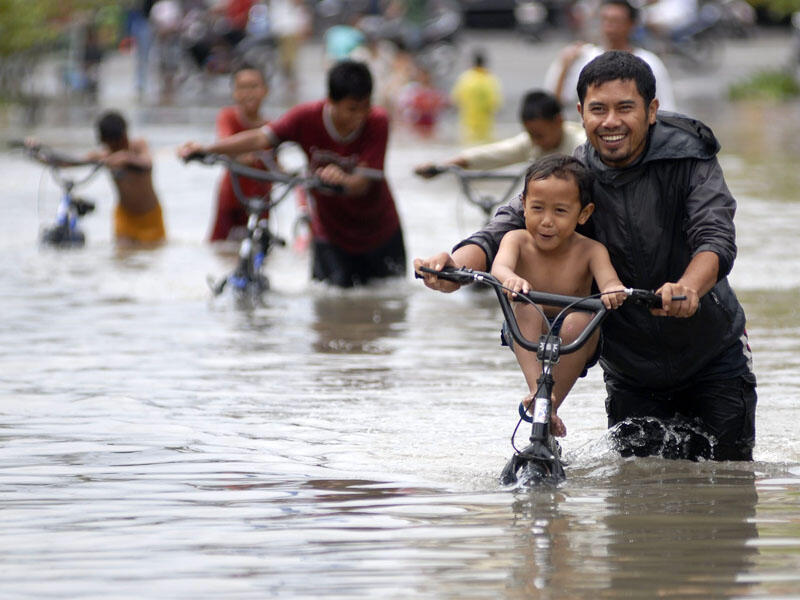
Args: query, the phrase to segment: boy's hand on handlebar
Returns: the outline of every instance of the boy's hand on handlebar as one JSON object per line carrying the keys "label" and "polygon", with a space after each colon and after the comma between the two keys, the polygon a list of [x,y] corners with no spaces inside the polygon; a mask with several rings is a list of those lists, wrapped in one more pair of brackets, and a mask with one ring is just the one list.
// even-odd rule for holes
{"label": "boy's hand on handlebar", "polygon": [[624,287],[620,281],[605,287],[602,291],[601,299],[604,305],[607,309],[612,310],[619,308],[623,303],[627,297],[627,294]]}
{"label": "boy's hand on handlebar", "polygon": [[508,298],[512,300],[516,297],[518,292],[521,292],[526,295],[532,289],[528,281],[515,275],[509,277],[504,281],[502,282],[504,287],[506,288],[505,292]]}
{"label": "boy's hand on handlebar", "polygon": [[415,271],[421,275],[424,283],[429,288],[438,291],[448,293],[458,290],[461,286],[460,284],[442,279],[433,274],[421,272],[419,267],[424,267],[440,271],[446,267],[456,267],[455,263],[450,255],[446,251],[425,259],[416,258],[413,262]]}
{"label": "boy's hand on handlebar", "polygon": [[192,141],[188,141],[180,145],[177,150],[177,154],[180,159],[185,160],[193,153],[203,153],[207,152],[205,146],[197,142]]}
{"label": "boy's hand on handlebar", "polygon": [[315,173],[322,182],[331,186],[336,186],[346,188],[350,181],[350,175],[343,170],[342,168],[335,164],[331,163],[316,170]]}
{"label": "boy's hand on handlebar", "polygon": [[[651,313],[656,316],[666,316],[680,318],[687,318],[693,316],[699,307],[699,297],[697,291],[679,283],[666,283],[656,291],[662,298],[662,309],[652,309]],[[686,297],[682,300],[674,299],[676,297]]]}

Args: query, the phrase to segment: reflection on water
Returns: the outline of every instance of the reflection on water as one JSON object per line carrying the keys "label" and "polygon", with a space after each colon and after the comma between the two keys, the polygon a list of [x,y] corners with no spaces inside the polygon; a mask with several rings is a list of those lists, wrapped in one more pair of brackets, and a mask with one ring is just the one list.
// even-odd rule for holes
{"label": "reflection on water", "polygon": [[[511,453],[509,441],[524,383],[511,353],[498,347],[499,311],[491,294],[433,294],[411,279],[361,290],[335,291],[308,282],[307,257],[281,249],[268,258],[273,288],[260,304],[241,308],[227,295],[211,300],[205,276],[228,272],[236,260],[203,244],[217,172],[180,166],[168,146],[198,132],[162,123],[146,131],[158,154],[157,184],[164,197],[170,244],[147,252],[117,252],[110,240],[111,204],[102,202],[86,221],[87,247],[72,254],[41,250],[35,245],[39,222],[33,204],[41,171],[15,155],[2,156],[0,175],[7,184],[0,224],[0,345],[0,492],[3,502],[0,587],[3,598],[263,598],[267,597],[604,598],[796,596],[800,579],[800,438],[797,434],[800,349],[796,293],[800,286],[795,224],[797,173],[758,136],[785,135],[767,117],[749,115],[714,124],[726,147],[722,159],[738,201],[739,256],[732,278],[747,312],[759,386],[757,463],[742,465],[622,458],[609,449],[599,369],[579,381],[561,413],[571,433],[564,441],[568,479],[561,487],[515,492],[500,489],[496,478]],[[416,149],[394,146],[391,165],[411,257],[448,247],[457,237],[453,206],[410,175]],[[87,195],[109,198],[109,181],[98,177]]]}

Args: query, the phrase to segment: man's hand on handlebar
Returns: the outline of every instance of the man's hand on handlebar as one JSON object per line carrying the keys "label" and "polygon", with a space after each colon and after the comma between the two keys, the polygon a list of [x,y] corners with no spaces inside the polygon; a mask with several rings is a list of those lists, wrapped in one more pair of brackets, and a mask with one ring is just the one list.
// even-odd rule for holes
{"label": "man's hand on handlebar", "polygon": [[442,279],[433,274],[421,272],[419,267],[424,267],[438,271],[442,270],[446,267],[457,267],[451,256],[447,252],[442,252],[426,259],[414,259],[414,270],[421,276],[425,285],[431,289],[442,292],[449,293],[458,290],[461,286],[460,284]]}
{"label": "man's hand on handlebar", "polygon": [[681,318],[687,318],[692,316],[696,313],[699,306],[699,297],[697,291],[679,283],[666,283],[655,292],[662,297],[662,309],[652,309],[651,313],[656,316],[667,316]]}

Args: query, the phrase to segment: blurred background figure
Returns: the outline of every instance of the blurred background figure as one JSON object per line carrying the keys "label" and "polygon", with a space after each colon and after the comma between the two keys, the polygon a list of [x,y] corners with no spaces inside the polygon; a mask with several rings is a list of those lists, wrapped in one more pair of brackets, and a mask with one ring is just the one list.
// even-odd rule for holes
{"label": "blurred background figure", "polygon": [[152,8],[157,0],[136,0],[133,7],[128,11],[128,26],[134,42],[136,62],[135,67],[135,79],[134,83],[136,92],[137,100],[142,101],[145,97],[147,90],[147,83],[150,66],[150,54],[154,37],[153,29],[149,19]]}
{"label": "blurred background figure", "polygon": [[486,57],[483,51],[474,51],[472,67],[461,74],[458,78],[451,92],[451,100],[458,110],[462,141],[471,144],[487,142],[493,139],[495,116],[502,103],[501,85],[499,79],[488,70],[486,61]]}
{"label": "blurred background figure", "polygon": [[179,0],[157,0],[150,9],[150,19],[154,36],[160,85],[159,88],[160,104],[172,104],[177,86],[177,79],[183,52],[181,38],[184,12]]}
{"label": "blurred background figure", "polygon": [[431,137],[435,135],[438,122],[444,110],[450,106],[448,96],[434,85],[430,74],[423,65],[416,63],[413,67],[413,72],[410,80],[399,90],[396,107],[396,113],[402,123],[409,127],[416,134],[424,138]]}
{"label": "blurred background figure", "polygon": [[566,118],[580,120],[576,108],[578,101],[576,86],[580,72],[587,63],[607,50],[621,50],[630,52],[642,59],[650,66],[656,79],[657,93],[660,109],[671,111],[676,110],[672,81],[668,71],[661,59],[654,52],[632,45],[631,36],[637,24],[638,10],[626,0],[604,0],[600,9],[602,39],[600,44],[593,44],[586,41],[576,41],[563,48],[556,59],[552,62],[545,75],[544,87],[556,97],[566,109]]}
{"label": "blurred background figure", "polygon": [[283,78],[281,90],[284,94],[284,100],[294,104],[297,100],[297,87],[296,64],[298,51],[301,45],[312,33],[312,18],[304,0],[270,0],[269,15],[272,32],[277,39],[278,47],[278,71]]}

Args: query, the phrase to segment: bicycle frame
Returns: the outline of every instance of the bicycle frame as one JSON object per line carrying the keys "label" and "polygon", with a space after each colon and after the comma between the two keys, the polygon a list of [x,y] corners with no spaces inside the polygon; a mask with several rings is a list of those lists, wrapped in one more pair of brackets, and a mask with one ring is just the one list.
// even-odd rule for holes
{"label": "bicycle frame", "polygon": [[[186,161],[196,160],[207,164],[222,164],[230,171],[234,194],[248,213],[246,233],[240,244],[238,265],[232,273],[216,281],[209,277],[209,284],[214,295],[220,295],[228,285],[239,294],[249,293],[258,296],[270,288],[269,279],[260,271],[271,248],[275,245],[286,246],[286,241],[270,231],[268,219],[261,216],[280,204],[296,186],[302,186],[308,189],[317,188],[325,188],[340,194],[341,190],[338,186],[326,186],[315,176],[302,176],[273,169],[267,170],[259,169],[242,164],[225,155],[205,153],[195,153],[186,158]],[[267,196],[247,198],[240,185],[239,177],[243,177],[280,184],[284,187],[278,191],[273,188]]]}
{"label": "bicycle frame", "polygon": [[[597,295],[589,297],[576,297],[533,291],[527,293],[517,292],[517,298],[533,304],[562,308],[560,315],[569,310],[589,312],[595,314],[574,341],[562,345],[561,337],[548,332],[535,342],[528,339],[522,334],[510,302],[506,294],[509,290],[490,273],[464,268],[456,269],[448,268],[438,271],[420,266],[420,272],[433,274],[440,278],[462,284],[476,282],[490,286],[494,289],[510,332],[515,342],[525,349],[535,353],[542,367],[542,373],[537,382],[537,389],[532,402],[532,428],[528,446],[514,455],[505,466],[499,479],[502,485],[512,485],[520,482],[519,472],[525,472],[521,480],[528,485],[542,483],[557,484],[566,478],[557,443],[550,433],[550,423],[552,412],[551,400],[554,384],[552,369],[558,362],[561,355],[572,353],[581,348],[598,329],[608,314],[608,310]],[[652,291],[625,287],[624,292],[632,300],[646,308],[661,308],[661,296]],[[524,409],[520,406],[520,417],[526,421]],[[685,300],[686,296],[672,296],[673,300]]]}
{"label": "bicycle frame", "polygon": [[[61,189],[61,195],[54,223],[42,231],[40,237],[41,243],[60,248],[73,248],[85,246],[85,235],[79,227],[79,222],[82,217],[93,211],[95,207],[94,203],[74,196],[72,192],[75,188],[85,184],[94,177],[103,165],[99,162],[82,160],[59,154],[44,145],[27,145],[21,142],[12,142],[11,147],[22,147],[31,158],[49,167],[52,178]],[[77,179],[65,178],[61,172],[61,168],[87,166],[92,168],[82,177]]]}

